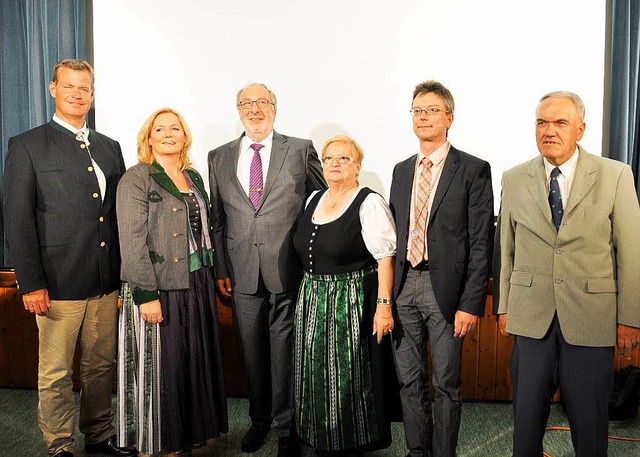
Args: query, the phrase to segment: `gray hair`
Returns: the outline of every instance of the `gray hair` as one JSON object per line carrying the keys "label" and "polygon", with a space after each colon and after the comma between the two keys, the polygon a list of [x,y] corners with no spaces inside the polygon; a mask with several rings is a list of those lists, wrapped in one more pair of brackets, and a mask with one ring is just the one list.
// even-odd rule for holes
{"label": "gray hair", "polygon": [[276,107],[277,109],[277,100],[275,95],[265,84],[261,83],[250,83],[241,88],[237,93],[236,100],[237,105],[240,101],[240,97],[243,91],[248,88],[248,87],[253,85],[257,85],[261,86],[269,92],[270,100],[273,104],[275,109]]}
{"label": "gray hair", "polygon": [[551,98],[565,98],[571,100],[583,121],[585,116],[586,111],[584,103],[580,97],[576,94],[572,92],[568,91],[552,91],[542,96],[539,101],[539,104],[545,100]]}

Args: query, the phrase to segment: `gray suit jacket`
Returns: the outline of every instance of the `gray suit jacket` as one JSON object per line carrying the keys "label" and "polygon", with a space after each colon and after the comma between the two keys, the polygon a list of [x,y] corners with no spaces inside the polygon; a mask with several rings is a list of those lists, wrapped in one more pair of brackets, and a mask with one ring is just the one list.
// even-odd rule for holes
{"label": "gray suit jacket", "polygon": [[580,148],[572,186],[560,229],[556,232],[550,212],[544,164],[541,156],[505,172],[502,181],[502,197],[495,242],[495,263],[494,312],[507,315],[507,332],[538,339],[544,336],[556,312],[565,340],[572,345],[602,347],[615,345],[617,323],[640,328],[640,212],[630,167],[624,164],[589,154]]}
{"label": "gray suit jacket", "polygon": [[293,226],[302,209],[307,196],[314,190],[326,188],[319,159],[311,141],[282,135],[274,131],[271,155],[262,198],[256,211],[237,178],[237,166],[241,137],[209,152],[208,156],[211,208],[211,219],[215,257],[216,279],[230,277],[235,291],[245,294],[255,294],[258,288],[258,278],[261,273],[265,285],[271,293],[279,293],[293,290],[298,286],[302,270],[294,250],[291,235]]}

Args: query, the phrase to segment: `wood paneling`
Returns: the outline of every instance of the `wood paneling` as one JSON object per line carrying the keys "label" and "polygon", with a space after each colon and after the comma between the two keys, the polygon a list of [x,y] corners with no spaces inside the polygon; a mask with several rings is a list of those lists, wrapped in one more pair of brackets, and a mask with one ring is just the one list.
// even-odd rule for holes
{"label": "wood paneling", "polygon": [[38,361],[37,346],[38,336],[34,317],[23,308],[22,301],[17,295],[17,286],[14,272],[1,271],[0,276],[0,386],[33,387],[37,386],[37,367]]}
{"label": "wood paneling", "polygon": [[221,332],[224,370],[225,390],[228,396],[248,396],[248,390],[245,370],[236,336],[231,305],[229,300],[221,300],[218,296],[217,306]]}
{"label": "wood paneling", "polygon": [[[513,342],[511,338],[503,337],[499,332],[495,316],[491,316],[492,306],[492,297],[489,293],[486,301],[484,318],[480,320],[480,324],[466,337],[463,345],[462,376],[463,384],[462,393],[464,400],[511,400],[511,388],[509,374],[509,363]],[[14,272],[0,272],[0,387],[28,387],[33,388],[37,386],[37,358],[38,336],[34,316],[24,310],[21,300],[17,296]],[[218,310],[221,332],[226,393],[230,396],[247,396],[247,383],[243,364],[235,334],[232,309],[227,301],[218,301]],[[640,349],[635,349],[631,359],[624,359],[616,351],[615,360],[616,370],[631,364],[640,367]],[[74,366],[74,384],[77,388],[77,365],[78,351],[76,351],[76,362]]]}

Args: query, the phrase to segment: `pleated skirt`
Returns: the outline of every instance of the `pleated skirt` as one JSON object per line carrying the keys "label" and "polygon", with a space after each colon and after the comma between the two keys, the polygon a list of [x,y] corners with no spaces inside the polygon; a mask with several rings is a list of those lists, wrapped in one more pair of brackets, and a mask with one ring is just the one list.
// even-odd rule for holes
{"label": "pleated skirt", "polygon": [[375,266],[357,272],[333,275],[304,274],[297,302],[295,322],[294,371],[294,397],[297,433],[301,440],[316,449],[328,451],[351,450],[373,450],[389,446],[391,440],[388,410],[384,397],[387,387],[384,370],[394,369],[391,359],[391,349],[388,339],[379,347],[371,333],[377,295],[377,274]]}

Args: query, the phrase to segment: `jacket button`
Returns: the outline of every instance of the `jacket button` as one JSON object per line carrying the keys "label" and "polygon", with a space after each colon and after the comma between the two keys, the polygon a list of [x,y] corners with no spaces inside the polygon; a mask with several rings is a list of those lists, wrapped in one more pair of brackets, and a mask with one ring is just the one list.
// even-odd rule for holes
{"label": "jacket button", "polygon": [[100,243],[101,248],[102,247],[105,247],[106,245],[106,244],[104,241]]}
{"label": "jacket button", "polygon": [[94,199],[97,198],[98,198],[99,194],[97,193],[93,193],[92,196]]}
{"label": "jacket button", "polygon": [[177,237],[179,235],[175,232],[173,232],[172,235],[173,237]]}
{"label": "jacket button", "polygon": [[555,252],[556,254],[560,254],[563,253],[563,248],[556,248]]}
{"label": "jacket button", "polygon": [[99,220],[99,222],[104,222],[104,217],[100,217]]}
{"label": "jacket button", "polygon": [[178,208],[177,207],[173,207],[172,210],[173,212],[177,212],[178,210]]}
{"label": "jacket button", "polygon": [[561,278],[557,277],[555,278],[555,282],[556,284],[560,284],[564,281]]}
{"label": "jacket button", "polygon": [[88,172],[93,172],[93,170],[94,170],[92,166],[90,166],[87,168]]}
{"label": "jacket button", "polygon": [[81,149],[85,149],[86,148],[86,144],[85,143],[81,143],[80,145]]}
{"label": "jacket button", "polygon": [[174,263],[178,263],[179,262],[179,258],[178,257],[174,257],[173,260]]}

